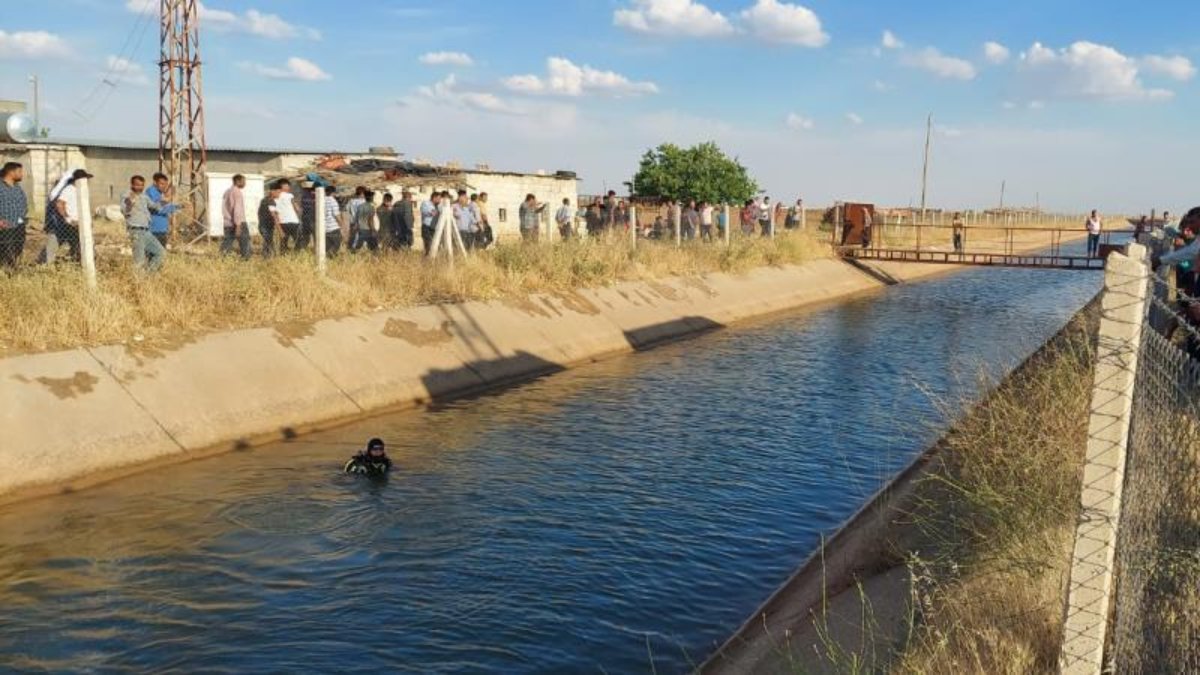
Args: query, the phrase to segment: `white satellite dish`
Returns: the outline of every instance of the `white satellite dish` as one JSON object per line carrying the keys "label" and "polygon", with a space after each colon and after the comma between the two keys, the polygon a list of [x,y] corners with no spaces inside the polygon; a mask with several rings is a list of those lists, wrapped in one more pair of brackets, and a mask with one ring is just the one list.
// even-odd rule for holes
{"label": "white satellite dish", "polygon": [[0,142],[30,143],[37,138],[37,130],[34,120],[28,115],[24,113],[0,113]]}

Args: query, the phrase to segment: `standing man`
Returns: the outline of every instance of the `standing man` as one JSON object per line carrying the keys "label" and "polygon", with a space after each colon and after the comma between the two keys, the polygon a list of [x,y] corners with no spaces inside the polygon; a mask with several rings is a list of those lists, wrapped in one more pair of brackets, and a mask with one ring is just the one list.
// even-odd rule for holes
{"label": "standing man", "polygon": [[1102,227],[1102,221],[1098,214],[1097,210],[1092,210],[1085,226],[1088,234],[1087,239],[1087,257],[1098,257],[1100,238]]}
{"label": "standing man", "polygon": [[964,223],[960,212],[955,212],[952,222],[953,242],[953,248],[956,253],[962,253],[963,247]]}
{"label": "standing man", "polygon": [[460,188],[457,193],[457,199],[452,208],[452,212],[464,246],[468,251],[476,247],[476,235],[478,231],[477,212],[470,203],[467,191]]}
{"label": "standing man", "polygon": [[376,210],[377,228],[378,232],[379,246],[381,250],[393,250],[397,247],[393,241],[393,231],[391,225],[392,221],[394,197],[391,193],[385,192],[382,199],[382,203]]}
{"label": "standing man", "polygon": [[711,242],[713,238],[714,210],[713,206],[705,202],[701,202],[699,210],[700,233],[702,240]]}
{"label": "standing man", "polygon": [[262,252],[263,258],[272,258],[275,253],[274,241],[277,230],[280,224],[277,201],[281,193],[281,186],[277,183],[272,183],[260,203],[258,210],[258,228],[263,241]]}
{"label": "standing man", "polygon": [[402,197],[400,202],[394,206],[391,215],[392,242],[395,248],[412,249],[414,242],[414,204],[412,198],[412,191],[405,187],[402,191]]}
{"label": "standing man", "polygon": [[[534,194],[529,193],[519,208],[519,226],[523,241],[536,243],[539,238],[539,230],[541,214],[546,208],[545,204],[538,205]],[[612,212],[615,213],[615,204]],[[610,191],[610,196],[615,194]]]}
{"label": "standing man", "polygon": [[71,258],[78,261],[81,256],[79,234],[79,203],[76,185],[79,181],[86,180],[92,177],[86,170],[78,169],[64,174],[51,192],[47,202],[45,218],[46,228],[46,243],[39,257],[39,263],[54,264],[61,246],[68,244],[71,248]]}
{"label": "standing man", "polygon": [[564,198],[560,207],[557,211],[555,217],[555,221],[562,240],[566,241],[572,238],[573,234],[574,214],[569,198]]}
{"label": "standing man", "polygon": [[440,192],[434,190],[428,200],[423,201],[420,207],[421,225],[421,233],[424,250],[427,254],[431,249],[433,237],[435,233],[438,215],[440,211],[442,196]]}
{"label": "standing man", "polygon": [[365,190],[362,203],[352,211],[353,215],[352,229],[354,233],[352,237],[353,242],[350,246],[350,251],[354,253],[361,249],[365,243],[371,252],[378,251],[378,241],[375,222],[376,216],[376,210],[373,202],[374,192],[370,190]]}
{"label": "standing man", "polygon": [[610,231],[614,228],[616,224],[618,201],[615,191],[609,190],[604,201],[604,219],[603,230]]}
{"label": "standing man", "polygon": [[168,205],[158,212],[152,213],[150,223],[150,232],[165,250],[167,245],[170,231],[170,215],[176,212],[180,207],[176,204],[169,203],[173,196],[173,188],[170,184],[169,178],[163,173],[154,173],[152,179],[152,185],[145,192],[148,199],[153,203],[162,203]]}
{"label": "standing man", "polygon": [[687,240],[693,240],[700,226],[700,219],[695,200],[689,200],[686,207],[682,213],[682,239]]}
{"label": "standing man", "polygon": [[232,178],[232,186],[225,191],[222,200],[222,213],[224,236],[220,248],[220,253],[225,256],[232,252],[234,242],[238,242],[240,255],[244,261],[251,257],[251,238],[245,213],[245,204],[244,189],[246,181],[244,175],[238,174]]}
{"label": "standing man", "polygon": [[7,162],[0,170],[0,268],[16,269],[23,253],[26,237],[26,222],[28,210],[28,199],[19,184],[23,179],[24,175],[23,165],[13,162]]}
{"label": "standing man", "polygon": [[296,246],[296,250],[307,250],[310,241],[315,241],[316,215],[316,193],[317,185],[311,181],[305,181],[302,185],[302,190],[300,198],[300,226]]}
{"label": "standing man", "polygon": [[336,196],[337,188],[331,184],[323,188],[317,187],[326,191],[325,208],[325,230],[324,235],[326,243],[326,254],[330,257],[337,257],[342,241],[342,214]]}
{"label": "standing man", "polygon": [[862,246],[863,249],[869,248],[871,244],[873,231],[873,215],[871,209],[867,208],[862,209],[863,217]]}
{"label": "standing man", "polygon": [[276,182],[280,190],[276,203],[276,208],[283,233],[280,243],[280,251],[285,253],[294,248],[299,249],[300,219],[290,181],[285,177]]}
{"label": "standing man", "polygon": [[130,239],[135,268],[155,273],[162,267],[165,256],[165,248],[150,230],[152,214],[159,214],[166,210],[170,205],[162,199],[152,201],[145,192],[146,184],[144,177],[136,175],[131,178],[130,191],[125,194],[122,201],[122,211],[126,221],[126,226]]}
{"label": "standing man", "polygon": [[484,248],[490,247],[495,241],[494,231],[490,223],[490,216],[488,202],[489,198],[487,192],[480,192],[477,202],[479,211],[480,223],[480,235],[484,243]]}
{"label": "standing man", "polygon": [[771,220],[773,216],[773,210],[769,196],[765,196],[761,205],[758,211],[758,220],[761,232],[761,236],[766,237],[770,236],[770,232]]}
{"label": "standing man", "polygon": [[353,249],[357,241],[358,235],[356,225],[357,211],[366,201],[365,196],[367,189],[361,185],[356,187],[354,196],[348,201],[347,208],[348,238],[346,243],[348,249]]}

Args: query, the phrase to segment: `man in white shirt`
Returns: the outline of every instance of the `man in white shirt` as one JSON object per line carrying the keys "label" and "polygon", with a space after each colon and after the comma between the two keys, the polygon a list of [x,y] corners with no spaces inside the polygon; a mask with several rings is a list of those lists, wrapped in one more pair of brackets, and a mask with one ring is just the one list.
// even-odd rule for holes
{"label": "man in white shirt", "polygon": [[468,250],[473,249],[476,244],[475,234],[478,230],[477,213],[470,203],[467,191],[460,189],[457,194],[457,200],[454,204],[452,212],[464,246]]}
{"label": "man in white shirt", "polygon": [[436,227],[439,210],[439,206],[442,198],[440,192],[435,191],[431,194],[429,199],[422,202],[420,206],[420,220],[421,236],[424,246],[424,251],[428,252],[431,250],[432,242]]}
{"label": "man in white shirt", "polygon": [[702,202],[700,208],[700,229],[702,241],[712,241],[713,237],[713,229],[714,207],[706,202]]}
{"label": "man in white shirt", "polygon": [[770,236],[771,232],[771,224],[774,213],[774,211],[769,197],[764,197],[760,208],[758,212],[759,223],[761,232],[761,236],[766,237]]}
{"label": "man in white shirt", "polygon": [[300,231],[300,220],[290,182],[285,178],[277,182],[281,190],[280,194],[276,201],[276,205],[283,233],[279,249],[283,252],[287,252],[292,246],[297,248]]}
{"label": "man in white shirt", "polygon": [[555,221],[559,230],[561,239],[566,240],[570,239],[574,233],[574,220],[575,214],[570,204],[569,198],[564,198],[561,206],[556,213],[555,217]]}
{"label": "man in white shirt", "polygon": [[363,206],[366,202],[365,196],[366,188],[362,186],[358,186],[353,197],[349,201],[346,208],[346,221],[348,225],[348,237],[346,244],[348,249],[353,249],[357,242],[358,236],[357,229],[354,225],[359,207]]}
{"label": "man in white shirt", "polygon": [[69,246],[71,250],[70,258],[77,261],[81,258],[79,232],[79,194],[75,185],[94,176],[83,169],[76,169],[68,176],[64,176],[52,192],[46,208],[46,231],[47,235],[45,245],[39,257],[39,263],[53,264],[62,246]]}
{"label": "man in white shirt", "polygon": [[1088,257],[1096,257],[1099,253],[1099,247],[1102,225],[1102,221],[1096,210],[1092,210],[1086,223],[1087,237],[1087,253]]}

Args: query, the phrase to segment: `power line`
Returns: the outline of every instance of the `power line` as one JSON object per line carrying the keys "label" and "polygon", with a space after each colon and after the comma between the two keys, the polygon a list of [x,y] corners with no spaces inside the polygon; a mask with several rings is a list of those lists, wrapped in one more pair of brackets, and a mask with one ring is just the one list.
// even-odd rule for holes
{"label": "power line", "polygon": [[150,25],[153,14],[151,7],[156,0],[145,0],[115,59],[110,63],[97,84],[80,102],[72,111],[85,123],[93,120],[110,98],[120,83],[122,71],[128,71],[128,65],[132,63],[133,56],[139,48]]}

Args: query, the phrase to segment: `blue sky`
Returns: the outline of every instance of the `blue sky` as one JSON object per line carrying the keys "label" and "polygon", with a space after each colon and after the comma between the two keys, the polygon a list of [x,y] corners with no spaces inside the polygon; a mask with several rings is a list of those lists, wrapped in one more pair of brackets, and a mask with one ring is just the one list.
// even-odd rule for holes
{"label": "blue sky", "polygon": [[[1195,149],[1196,67],[1200,40],[1176,27],[1197,25],[1200,2],[1127,3],[1025,0],[957,2],[858,0],[522,0],[381,0],[332,3],[309,0],[208,0],[203,9],[204,76],[210,144],[363,150],[369,145],[391,145],[410,157],[519,170],[576,169],[590,192],[628,181],[642,152],[664,140],[687,144],[711,139],[742,160],[771,195],[788,200],[801,195],[814,204],[847,198],[902,205],[918,200],[925,114],[936,119],[929,201],[952,208],[995,205],[1001,180],[1008,180],[1009,203],[1133,212],[1156,207],[1179,211],[1191,204],[1190,158]],[[28,98],[28,74],[39,73],[43,83],[43,122],[58,137],[154,141],[156,133],[157,25],[153,15],[159,0],[47,0],[40,3],[9,3],[0,19],[0,98]]]}

